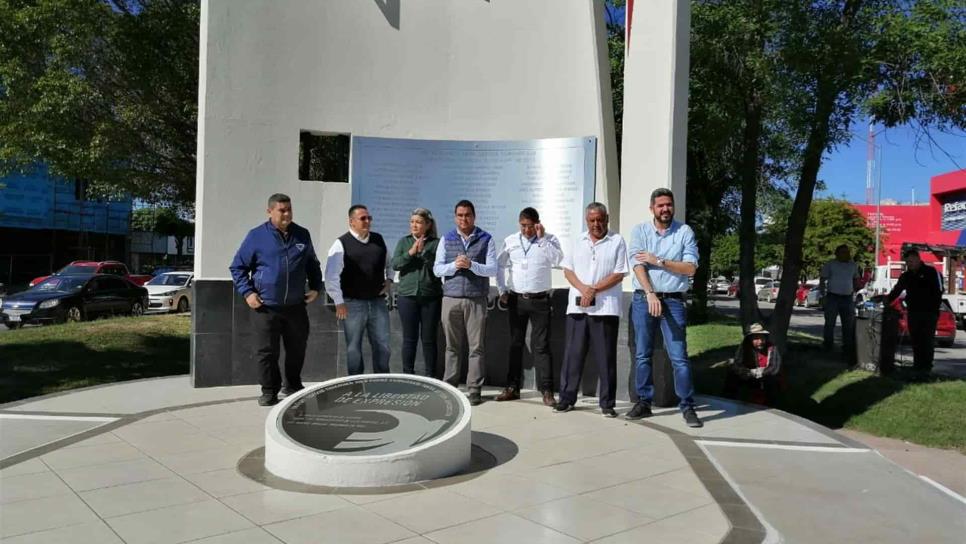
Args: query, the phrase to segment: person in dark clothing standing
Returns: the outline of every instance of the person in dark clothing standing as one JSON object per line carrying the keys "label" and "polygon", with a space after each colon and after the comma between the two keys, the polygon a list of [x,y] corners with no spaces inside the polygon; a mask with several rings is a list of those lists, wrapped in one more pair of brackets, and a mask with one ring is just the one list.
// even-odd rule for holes
{"label": "person in dark clothing standing", "polygon": [[908,269],[900,276],[895,286],[887,296],[887,303],[892,304],[904,291],[909,335],[913,351],[915,378],[923,379],[929,376],[933,365],[935,333],[942,299],[942,284],[940,275],[934,267],[924,265],[917,250],[908,249],[902,253]]}
{"label": "person in dark clothing standing", "polygon": [[439,242],[434,219],[430,211],[424,208],[416,208],[410,216],[410,234],[400,239],[396,246],[392,261],[392,268],[400,273],[397,291],[397,303],[403,330],[403,346],[402,351],[403,373],[415,374],[415,361],[417,346],[421,337],[424,363],[424,376],[436,377],[437,337],[441,314],[442,282],[432,271]]}
{"label": "person in dark clothing standing", "polygon": [[381,235],[371,231],[372,217],[366,207],[358,204],[350,207],[348,214],[350,230],[335,240],[328,253],[325,272],[325,290],[336,305],[336,316],[343,324],[347,353],[347,370],[349,375],[363,374],[364,370],[362,351],[362,336],[364,332],[368,335],[373,359],[373,371],[379,373],[390,373],[390,337],[389,312],[386,303],[394,274],[387,252],[387,248]]}
{"label": "person in dark clothing standing", "polygon": [[[285,194],[273,194],[268,201],[268,221],[249,231],[235,255],[230,267],[235,288],[252,310],[253,339],[260,371],[259,378],[262,393],[258,400],[259,405],[268,406],[277,404],[280,392],[284,397],[302,389],[301,375],[309,331],[309,322],[305,306],[317,298],[322,287],[322,271],[308,231],[293,222],[292,200]],[[280,342],[284,342],[286,352],[284,382],[279,368]]]}

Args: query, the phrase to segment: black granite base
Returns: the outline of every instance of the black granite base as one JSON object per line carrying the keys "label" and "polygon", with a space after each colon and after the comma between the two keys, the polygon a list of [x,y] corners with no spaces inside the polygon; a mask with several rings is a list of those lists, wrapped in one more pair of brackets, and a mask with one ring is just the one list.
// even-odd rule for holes
{"label": "black granite base", "polygon": [[[192,384],[196,387],[257,384],[257,366],[253,358],[251,311],[243,299],[234,290],[230,280],[199,280],[194,283],[194,305],[192,310],[191,359]],[[318,301],[308,306],[311,329],[303,372],[303,380],[309,382],[321,381],[346,375],[345,349],[341,326],[335,317],[334,307]],[[494,308],[489,311],[486,330],[486,385],[505,386],[508,363],[509,327],[506,311]],[[632,293],[624,293],[625,310],[620,330],[617,366],[618,381],[627,376],[627,388],[618,388],[618,399],[636,401],[633,385],[633,338],[628,309]],[[552,303],[551,338],[555,390],[559,385],[559,371],[563,358],[565,342],[564,328],[567,299],[567,289],[557,289]],[[654,354],[656,391],[655,405],[664,406],[676,404],[671,386],[669,399],[666,376],[670,378],[670,370],[663,349],[656,349]],[[393,372],[402,372],[401,352],[402,338],[398,312],[392,311],[390,324],[392,353],[389,364]],[[581,393],[596,397],[597,373],[594,361],[586,361]],[[537,385],[529,346],[524,353],[524,374],[523,387],[533,389]],[[439,330],[437,376],[442,376],[445,339]],[[364,359],[369,372],[371,359],[368,344],[363,341]],[[423,373],[421,346],[416,357],[416,373]]]}

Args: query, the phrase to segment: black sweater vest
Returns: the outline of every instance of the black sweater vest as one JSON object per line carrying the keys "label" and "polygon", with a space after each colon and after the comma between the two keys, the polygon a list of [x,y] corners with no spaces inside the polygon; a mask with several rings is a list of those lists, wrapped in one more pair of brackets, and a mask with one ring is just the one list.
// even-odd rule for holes
{"label": "black sweater vest", "polygon": [[344,266],[340,278],[343,296],[347,298],[369,299],[378,297],[383,288],[386,277],[386,271],[387,248],[381,235],[370,232],[368,243],[362,243],[353,236],[351,232],[347,232],[339,238],[342,244],[344,252]]}

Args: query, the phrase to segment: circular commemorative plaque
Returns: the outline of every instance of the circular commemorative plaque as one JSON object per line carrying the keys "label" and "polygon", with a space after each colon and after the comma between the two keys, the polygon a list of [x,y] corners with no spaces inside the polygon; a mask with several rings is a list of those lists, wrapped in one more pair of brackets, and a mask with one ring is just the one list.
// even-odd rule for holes
{"label": "circular commemorative plaque", "polygon": [[433,379],[410,375],[376,374],[335,379],[303,390],[287,398],[270,412],[266,425],[265,464],[269,471],[282,478],[315,485],[364,487],[401,484],[448,476],[466,468],[470,461],[470,406],[465,396],[452,386]]}

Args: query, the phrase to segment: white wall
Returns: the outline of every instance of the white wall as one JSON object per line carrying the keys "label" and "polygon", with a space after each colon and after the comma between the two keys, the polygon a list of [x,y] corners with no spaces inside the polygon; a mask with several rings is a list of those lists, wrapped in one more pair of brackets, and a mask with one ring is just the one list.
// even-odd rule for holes
{"label": "white wall", "polygon": [[[298,181],[297,167],[299,129],[373,136],[436,139],[516,139],[597,136],[597,198],[615,208],[620,202],[602,0],[564,0],[487,1],[479,0],[330,0],[326,1],[202,0],[201,38],[196,271],[201,278],[228,278],[228,263],[246,231],[265,218],[265,201],[272,192],[284,192],[292,195],[296,221],[310,230],[321,253],[344,229],[350,191],[348,184]],[[632,99],[658,103],[657,111],[639,116],[652,132],[670,138],[672,116],[660,111],[674,71],[663,69],[649,77],[652,85],[625,99],[625,132]],[[663,8],[664,0],[648,7],[647,22],[659,31],[679,19],[679,10]],[[398,6],[398,20],[382,13],[385,6]],[[653,47],[673,47],[674,41],[658,40]]]}

